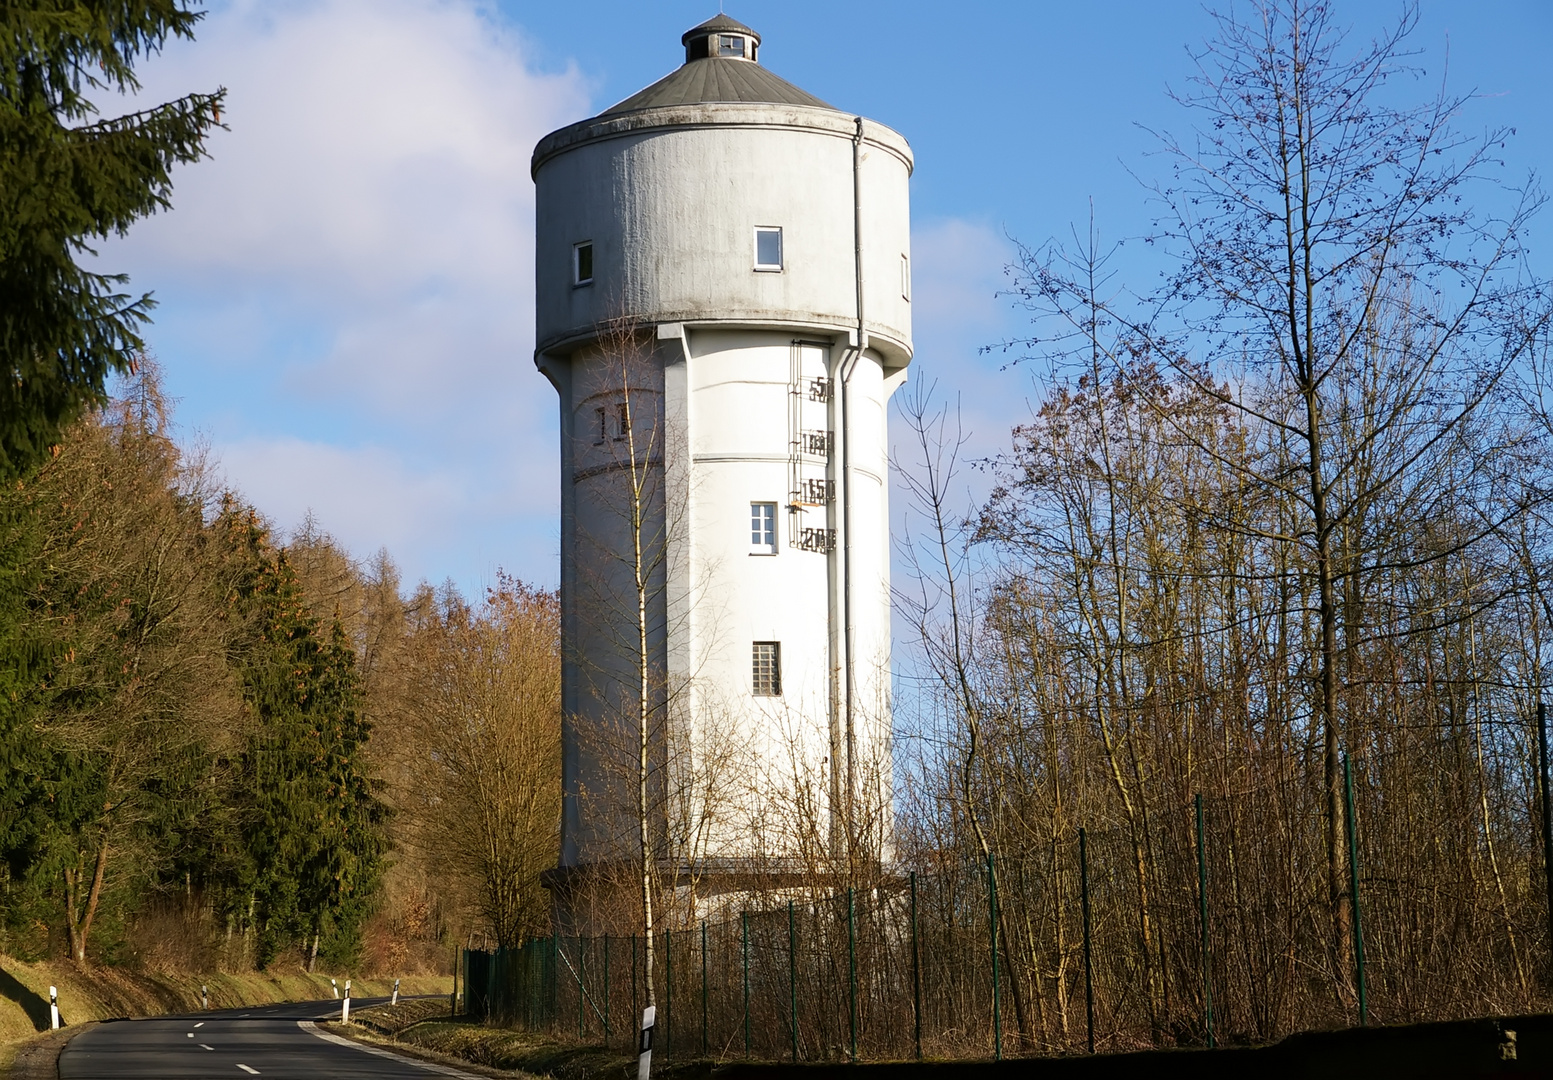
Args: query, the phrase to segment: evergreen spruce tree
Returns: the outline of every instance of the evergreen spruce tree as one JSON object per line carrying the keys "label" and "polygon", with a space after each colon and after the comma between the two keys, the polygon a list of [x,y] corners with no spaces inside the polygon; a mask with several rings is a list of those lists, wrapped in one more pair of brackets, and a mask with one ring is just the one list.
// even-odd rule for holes
{"label": "evergreen spruce tree", "polygon": [[248,623],[247,640],[236,659],[256,725],[235,766],[229,799],[240,831],[229,846],[228,913],[250,924],[257,939],[256,959],[262,967],[288,946],[302,947],[311,958],[320,949],[332,959],[349,960],[359,946],[359,928],[369,913],[383,865],[387,811],[366,771],[364,752],[369,731],[353,649],[337,623],[327,629],[309,612],[295,573],[282,552],[273,551],[252,512],[230,505],[218,524],[248,568],[231,595],[234,616]]}
{"label": "evergreen spruce tree", "polygon": [[65,425],[105,400],[104,382],[110,373],[132,370],[144,345],[138,333],[154,303],[148,293],[135,298],[118,290],[128,277],[86,270],[77,257],[93,254],[89,241],[124,234],[133,222],[170,205],[172,166],[201,158],[207,133],[218,124],[224,91],[194,95],[113,118],[100,118],[89,93],[135,91],[135,61],[159,50],[169,38],[190,38],[202,12],[192,10],[196,0],[0,0],[0,364],[0,477],[20,474],[45,457]]}

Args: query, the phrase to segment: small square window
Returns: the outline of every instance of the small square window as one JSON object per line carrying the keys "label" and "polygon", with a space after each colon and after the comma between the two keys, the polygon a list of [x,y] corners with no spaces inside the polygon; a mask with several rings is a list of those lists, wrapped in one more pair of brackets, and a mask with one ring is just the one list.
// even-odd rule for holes
{"label": "small square window", "polygon": [[744,57],[745,38],[741,36],[731,35],[721,35],[719,43],[719,56]]}
{"label": "small square window", "polygon": [[753,682],[753,693],[758,696],[780,696],[782,692],[781,681],[780,642],[754,642],[752,654]]}
{"label": "small square window", "polygon": [[750,506],[751,514],[751,554],[772,555],[777,554],[776,523],[776,502],[752,502]]}
{"label": "small square window", "polygon": [[909,256],[902,254],[901,259],[901,293],[903,298],[910,303],[911,297],[911,289]]}
{"label": "small square window", "polygon": [[755,270],[780,272],[783,268],[782,231],[781,227],[755,227]]}
{"label": "small square window", "polygon": [[574,286],[582,286],[592,284],[594,275],[593,264],[593,246],[592,241],[576,243],[573,248],[573,278]]}

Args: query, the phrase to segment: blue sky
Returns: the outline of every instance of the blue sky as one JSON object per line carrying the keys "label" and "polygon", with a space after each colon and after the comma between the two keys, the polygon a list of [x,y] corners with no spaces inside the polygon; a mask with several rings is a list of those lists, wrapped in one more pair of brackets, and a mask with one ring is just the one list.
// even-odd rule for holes
{"label": "blue sky", "polygon": [[[555,395],[532,367],[532,196],[527,156],[544,132],[596,112],[672,70],[682,59],[679,34],[716,11],[707,1],[558,3],[527,0],[215,0],[196,44],[175,46],[142,68],[148,98],[228,85],[230,130],[212,140],[213,159],[176,175],[175,210],[102,247],[106,267],[124,270],[160,301],[150,333],[186,442],[206,448],[225,476],[285,532],[308,514],[361,557],[386,545],[409,580],[449,578],[474,593],[501,567],[543,585],[557,579]],[[1147,128],[1185,130],[1190,119],[1165,96],[1192,72],[1188,49],[1211,31],[1206,9],[1192,2],[954,3],[737,0],[727,11],[763,34],[762,63],[826,101],[896,127],[913,145],[915,372],[960,399],[978,453],[994,452],[1036,392],[1029,369],[1003,370],[1004,357],[978,355],[977,347],[1019,333],[1020,315],[996,295],[1016,239],[1034,246],[1094,215],[1109,238],[1139,237],[1151,214],[1140,182],[1162,166]],[[1504,156],[1511,179],[1553,166],[1553,5],[1541,0],[1425,0],[1415,42],[1425,74],[1407,94],[1431,93],[1448,60],[1451,87],[1480,94],[1461,119],[1464,128],[1516,127]],[[1336,7],[1359,37],[1395,17],[1399,3],[1351,0]],[[1136,244],[1123,269],[1144,279],[1152,272]],[[1552,216],[1533,235],[1534,258],[1553,236]]]}

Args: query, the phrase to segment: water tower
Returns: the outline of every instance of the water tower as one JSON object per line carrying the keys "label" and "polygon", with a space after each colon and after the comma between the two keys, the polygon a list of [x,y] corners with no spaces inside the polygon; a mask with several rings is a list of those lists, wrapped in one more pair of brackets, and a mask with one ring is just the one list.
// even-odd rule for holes
{"label": "water tower", "polygon": [[[887,404],[911,362],[908,180],[914,163],[907,142],[890,128],[835,108],[767,71],[756,31],[721,14],[683,34],[683,66],[599,115],[548,134],[536,147],[536,364],[558,391],[560,412],[564,793],[559,879],[630,860],[639,849],[638,810],[647,805],[653,844],[669,881],[693,868],[734,888],[742,868],[814,857],[814,843],[888,849],[890,792],[890,629]],[[648,762],[645,804],[638,765]]]}

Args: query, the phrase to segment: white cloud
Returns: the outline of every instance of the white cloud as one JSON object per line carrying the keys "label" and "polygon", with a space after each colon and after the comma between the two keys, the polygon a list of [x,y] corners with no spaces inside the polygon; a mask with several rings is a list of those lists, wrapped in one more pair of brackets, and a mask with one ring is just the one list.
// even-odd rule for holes
{"label": "white cloud", "polygon": [[[917,224],[913,231],[913,312],[915,352],[913,379],[939,380],[939,395],[954,394],[969,441],[967,449],[970,456],[987,457],[1005,446],[1012,426],[1028,418],[1029,408],[1023,391],[1029,382],[999,369],[1017,354],[998,351],[983,355],[980,350],[1021,333],[1020,313],[998,292],[1009,286],[1005,270],[1016,254],[1013,243],[989,225],[955,218]],[[903,425],[892,432],[897,445],[907,435]]]}
{"label": "white cloud", "polygon": [[229,480],[238,479],[246,495],[276,521],[295,525],[312,511],[340,541],[358,552],[386,544],[393,551],[417,544],[421,515],[430,514],[442,521],[459,514],[468,503],[467,481],[453,470],[421,472],[394,451],[382,447],[344,448],[290,438],[270,440],[242,440],[222,447],[217,465]]}
{"label": "white cloud", "polygon": [[983,345],[1007,320],[1008,302],[995,294],[1006,285],[1004,269],[1016,255],[1011,241],[985,224],[950,218],[919,225],[913,229],[913,304],[917,335],[936,340],[957,337],[976,340],[976,346]]}
{"label": "white cloud", "polygon": [[[244,494],[285,528],[312,507],[322,525],[363,553],[387,543],[413,576],[452,574],[467,584],[489,558],[542,581],[553,580],[552,550],[535,558],[533,538],[555,529],[555,393],[532,367],[533,190],[528,171],[531,148],[544,133],[589,113],[585,79],[574,69],[541,74],[515,30],[477,0],[233,0],[213,5],[193,44],[178,43],[144,66],[144,100],[227,86],[226,131],[211,138],[211,159],[175,173],[174,211],[143,223],[103,252],[106,265],[130,271],[134,286],[155,289],[161,303],[150,338],[165,368],[184,426],[202,431]],[[459,550],[486,552],[466,565]],[[455,564],[431,565],[433,552]]]}

